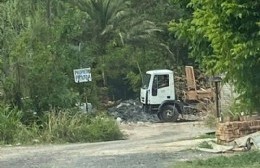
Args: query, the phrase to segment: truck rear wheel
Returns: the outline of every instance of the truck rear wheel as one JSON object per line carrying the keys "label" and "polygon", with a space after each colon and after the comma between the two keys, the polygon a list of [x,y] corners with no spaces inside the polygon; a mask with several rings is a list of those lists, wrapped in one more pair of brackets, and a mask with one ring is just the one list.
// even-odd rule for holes
{"label": "truck rear wheel", "polygon": [[161,112],[161,116],[162,120],[169,122],[169,121],[176,122],[179,116],[179,113],[177,109],[174,105],[167,105],[164,107],[163,108]]}

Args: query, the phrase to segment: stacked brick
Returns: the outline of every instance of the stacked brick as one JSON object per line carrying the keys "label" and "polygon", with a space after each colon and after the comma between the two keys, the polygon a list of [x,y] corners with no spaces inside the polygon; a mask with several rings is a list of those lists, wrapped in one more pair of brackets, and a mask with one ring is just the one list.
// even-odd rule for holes
{"label": "stacked brick", "polygon": [[216,137],[219,144],[229,143],[230,142],[236,139],[255,132],[260,131],[260,120],[250,120],[248,121],[239,121],[220,123],[218,124],[216,132]]}

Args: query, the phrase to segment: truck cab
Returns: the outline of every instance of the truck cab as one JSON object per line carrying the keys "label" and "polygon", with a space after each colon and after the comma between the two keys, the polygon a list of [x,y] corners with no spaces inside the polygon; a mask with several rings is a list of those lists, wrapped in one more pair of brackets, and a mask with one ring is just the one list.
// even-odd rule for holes
{"label": "truck cab", "polygon": [[147,112],[153,113],[157,113],[158,116],[160,120],[167,120],[176,121],[180,112],[180,108],[176,99],[175,93],[174,80],[174,76],[173,71],[166,69],[163,69],[159,70],[155,70],[147,71],[143,79],[143,84],[140,93],[140,100],[143,105],[143,109]]}

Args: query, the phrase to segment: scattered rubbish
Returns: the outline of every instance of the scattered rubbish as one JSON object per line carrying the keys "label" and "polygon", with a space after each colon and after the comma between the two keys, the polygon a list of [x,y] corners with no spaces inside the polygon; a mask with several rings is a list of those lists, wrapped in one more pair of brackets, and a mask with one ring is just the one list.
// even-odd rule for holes
{"label": "scattered rubbish", "polygon": [[212,145],[212,149],[207,148],[203,148],[199,147],[195,149],[206,152],[217,153],[223,153],[233,151],[247,151],[253,149],[260,149],[260,131],[240,138],[235,139],[235,140],[227,145],[221,145],[217,144],[214,140],[207,141],[207,142],[211,147]]}
{"label": "scattered rubbish", "polygon": [[[157,114],[144,112],[143,107],[139,100],[126,100],[121,102],[120,102],[112,107],[108,108],[107,112],[108,112],[109,115],[113,116],[118,123],[122,123],[123,122],[128,123],[133,122],[131,123],[144,122],[149,122],[153,123],[156,122],[160,122],[159,118],[158,118]],[[201,120],[204,116],[203,114],[198,113],[197,115],[191,114],[187,114],[181,115],[181,117],[178,121],[182,122],[195,121]]]}
{"label": "scattered rubbish", "polygon": [[115,106],[110,108],[108,108],[108,114],[112,116],[119,122],[135,122],[133,123],[142,122],[158,122],[159,120],[156,114],[152,114],[143,112],[142,108],[142,104],[138,101],[132,100],[126,100]]}

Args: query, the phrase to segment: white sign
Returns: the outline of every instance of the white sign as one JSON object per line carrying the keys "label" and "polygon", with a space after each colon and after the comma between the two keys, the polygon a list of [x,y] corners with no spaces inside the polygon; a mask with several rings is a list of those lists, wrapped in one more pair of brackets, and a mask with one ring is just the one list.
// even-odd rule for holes
{"label": "white sign", "polygon": [[91,69],[89,68],[86,68],[82,69],[75,69],[74,72],[74,79],[76,83],[78,83],[92,81],[91,73]]}

